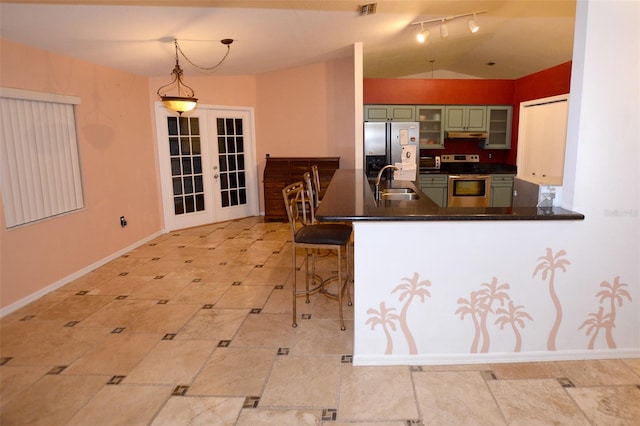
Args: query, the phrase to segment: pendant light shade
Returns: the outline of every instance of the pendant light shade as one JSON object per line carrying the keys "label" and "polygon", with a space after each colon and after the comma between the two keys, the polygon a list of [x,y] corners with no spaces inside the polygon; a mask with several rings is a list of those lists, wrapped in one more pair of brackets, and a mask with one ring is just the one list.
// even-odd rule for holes
{"label": "pendant light shade", "polygon": [[197,105],[197,98],[191,97],[180,97],[166,96],[162,96],[161,99],[163,103],[167,108],[177,112],[181,115],[182,113],[190,111],[194,109]]}

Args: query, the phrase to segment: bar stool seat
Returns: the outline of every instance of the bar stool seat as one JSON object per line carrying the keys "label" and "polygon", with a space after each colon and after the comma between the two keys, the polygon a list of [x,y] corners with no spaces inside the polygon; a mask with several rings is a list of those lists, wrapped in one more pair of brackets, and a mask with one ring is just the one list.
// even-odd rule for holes
{"label": "bar stool seat", "polygon": [[341,245],[349,241],[353,229],[349,225],[339,224],[314,224],[312,225],[305,226],[298,230],[295,236],[295,243]]}

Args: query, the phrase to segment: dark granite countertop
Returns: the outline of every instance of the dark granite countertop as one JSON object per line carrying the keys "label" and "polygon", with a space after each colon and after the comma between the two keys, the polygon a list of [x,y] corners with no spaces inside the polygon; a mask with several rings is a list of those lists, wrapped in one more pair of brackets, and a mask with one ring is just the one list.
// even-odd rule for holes
{"label": "dark granite countertop", "polygon": [[392,187],[411,188],[421,196],[418,200],[404,201],[387,200],[379,201],[374,200],[372,188],[362,170],[348,169],[339,169],[335,173],[317,210],[316,217],[322,221],[468,221],[511,220],[583,220],[585,215],[560,208],[519,207],[515,208],[441,208],[427,196],[411,181],[392,181],[388,184]]}

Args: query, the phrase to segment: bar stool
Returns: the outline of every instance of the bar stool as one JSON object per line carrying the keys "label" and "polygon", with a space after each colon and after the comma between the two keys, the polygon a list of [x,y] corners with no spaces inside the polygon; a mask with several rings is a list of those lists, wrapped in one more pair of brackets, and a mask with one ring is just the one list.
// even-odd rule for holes
{"label": "bar stool", "polygon": [[[344,320],[342,300],[346,291],[349,306],[353,305],[348,287],[350,283],[350,242],[352,231],[352,226],[344,224],[322,223],[314,223],[314,213],[304,183],[300,180],[283,188],[282,192],[292,235],[292,292],[293,298],[292,313],[292,326],[297,328],[296,300],[297,296],[306,296],[306,303],[310,302],[309,295],[319,292],[338,301],[341,330],[346,330]],[[319,249],[331,250],[336,252],[338,274],[334,277],[318,280],[315,271],[315,252]],[[296,261],[296,249],[305,249],[305,290],[298,290],[297,286]],[[332,280],[337,280],[338,288],[335,294],[327,291],[326,286]],[[311,217],[307,217],[307,206],[310,206]],[[309,265],[311,257],[311,272]]]}

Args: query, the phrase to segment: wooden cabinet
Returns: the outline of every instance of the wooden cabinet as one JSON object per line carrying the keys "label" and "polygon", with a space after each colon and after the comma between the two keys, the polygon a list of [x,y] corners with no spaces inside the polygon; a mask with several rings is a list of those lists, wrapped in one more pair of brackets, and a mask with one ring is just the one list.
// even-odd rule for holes
{"label": "wooden cabinet", "polygon": [[529,181],[549,185],[562,185],[564,172],[565,151],[568,117],[568,95],[561,95],[522,103],[518,133],[517,162],[518,176]]}
{"label": "wooden cabinet", "polygon": [[364,105],[364,121],[401,121],[410,122],[415,121],[415,105]]}
{"label": "wooden cabinet", "polygon": [[416,117],[419,123],[419,149],[444,149],[444,128],[443,123],[445,106],[439,105],[419,105],[415,107],[416,111]]}
{"label": "wooden cabinet", "polygon": [[420,190],[424,193],[440,207],[447,207],[447,197],[448,175],[444,174],[421,174],[419,178],[419,184]]}
{"label": "wooden cabinet", "polygon": [[482,146],[485,149],[511,149],[512,113],[512,106],[487,106],[487,125],[488,137],[484,142]]}
{"label": "wooden cabinet", "polygon": [[514,175],[500,174],[491,175],[491,196],[490,207],[511,207],[512,203],[514,179]]}
{"label": "wooden cabinet", "polygon": [[311,166],[315,164],[318,168],[320,181],[320,197],[322,197],[335,172],[339,167],[340,157],[267,157],[263,178],[265,205],[265,221],[288,221],[282,194],[282,189],[286,186],[297,181],[302,181],[305,172],[311,173]]}
{"label": "wooden cabinet", "polygon": [[445,108],[445,131],[486,131],[487,111],[487,107],[479,105],[468,106],[462,105],[447,105]]}

